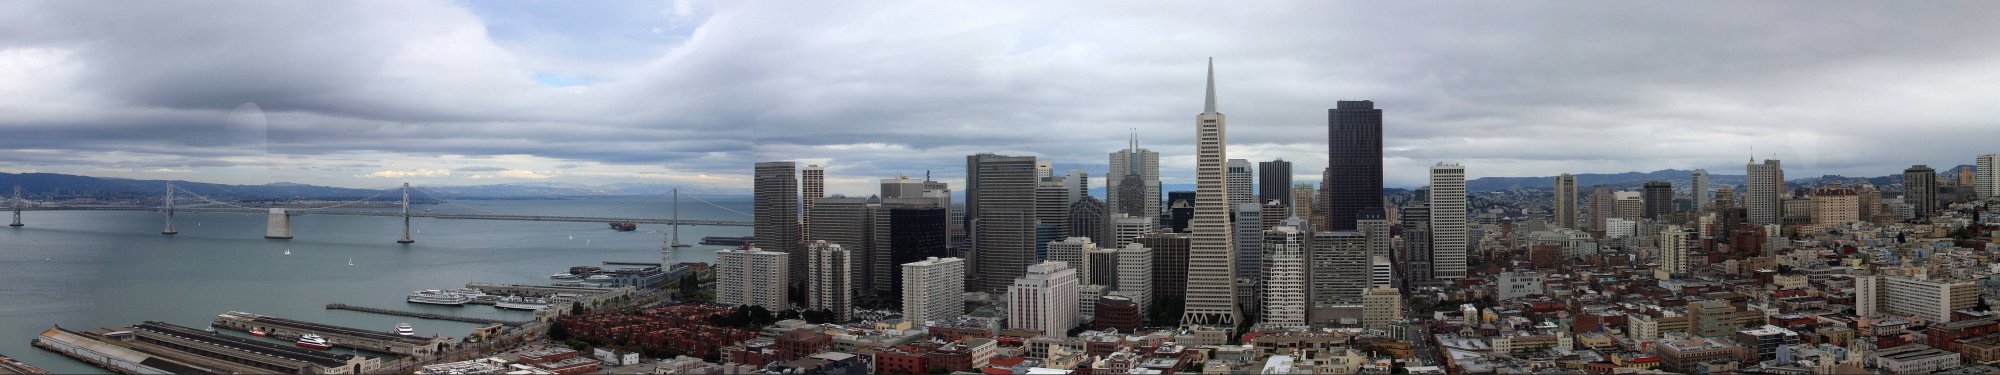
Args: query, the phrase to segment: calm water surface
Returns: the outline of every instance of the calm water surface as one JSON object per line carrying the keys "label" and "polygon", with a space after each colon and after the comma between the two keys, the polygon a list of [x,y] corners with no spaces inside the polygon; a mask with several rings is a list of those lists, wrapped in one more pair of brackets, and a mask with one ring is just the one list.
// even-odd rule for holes
{"label": "calm water surface", "polygon": [[[264,240],[265,216],[240,214],[176,214],[177,236],[161,236],[162,216],[148,212],[75,211],[27,212],[22,228],[0,227],[0,353],[58,373],[105,373],[100,369],[29,345],[28,341],[53,324],[76,329],[130,325],[151,320],[203,328],[221,312],[240,311],[389,332],[397,322],[411,322],[421,335],[465,336],[476,324],[416,319],[323,308],[328,302],[508,319],[527,319],[527,313],[476,305],[453,307],[407,304],[403,298],[413,289],[460,288],[470,281],[543,284],[572,265],[599,265],[603,261],[659,262],[659,247],[669,227],[642,224],[636,232],[614,232],[605,223],[576,223],[413,219],[416,244],[398,245],[400,218],[294,215],[292,240]],[[664,196],[596,199],[463,201],[461,205],[420,206],[442,213],[489,213],[666,218],[672,206]],[[751,218],[683,198],[682,218],[747,221]],[[681,241],[694,245],[702,236],[748,236],[749,227],[683,227]],[[712,262],[718,246],[697,245],[675,251],[673,262]],[[750,212],[748,197],[708,199],[736,211]]]}

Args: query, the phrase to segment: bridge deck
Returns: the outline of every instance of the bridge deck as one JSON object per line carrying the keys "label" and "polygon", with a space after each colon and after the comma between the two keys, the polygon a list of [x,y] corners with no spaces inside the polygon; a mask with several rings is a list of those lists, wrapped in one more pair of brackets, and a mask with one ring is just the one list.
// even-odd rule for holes
{"label": "bridge deck", "polygon": [[[633,218],[526,215],[475,214],[411,213],[409,217],[457,220],[487,220],[608,223],[613,222],[629,222],[637,224],[644,224],[702,226],[753,226],[752,222],[745,221]],[[295,216],[304,215],[354,216],[401,217],[401,213],[397,211],[290,209],[288,213]],[[23,208],[22,211],[58,211],[81,210],[120,211],[162,211],[162,207],[134,206],[73,206],[69,207],[41,207]],[[247,209],[243,208],[188,207],[182,208],[176,207],[174,211],[182,213],[225,213],[248,214],[268,214],[268,209],[264,208]]]}

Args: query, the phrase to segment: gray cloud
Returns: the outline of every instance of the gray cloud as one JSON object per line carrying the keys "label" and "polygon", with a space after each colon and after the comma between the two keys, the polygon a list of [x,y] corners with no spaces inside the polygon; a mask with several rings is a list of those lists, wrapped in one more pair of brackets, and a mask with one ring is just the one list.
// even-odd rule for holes
{"label": "gray cloud", "polygon": [[[1231,116],[1231,156],[1293,159],[1302,179],[1315,179],[1325,160],[1325,111],[1338,100],[1369,99],[1385,110],[1390,186],[1420,185],[1426,164],[1464,162],[1475,176],[1695,168],[1735,172],[1751,154],[1784,158],[1795,174],[1888,175],[1909,164],[1955,165],[1996,150],[1990,99],[2000,92],[2000,51],[1990,48],[1995,5],[1947,2],[1921,8],[1879,3],[1451,4],[1286,3],[1282,4],[821,4],[734,2],[701,5],[697,11],[607,18],[580,11],[547,18],[440,2],[270,3],[158,3],[28,2],[0,5],[0,149],[14,167],[221,168],[315,162],[327,172],[294,180],[351,186],[354,169],[501,170],[520,165],[423,165],[444,154],[476,158],[521,155],[547,160],[545,169],[741,175],[760,160],[824,160],[836,176],[876,178],[905,173],[962,176],[964,155],[980,152],[1031,153],[1098,174],[1132,128],[1171,162],[1192,155],[1192,116],[1199,111],[1203,59],[1216,57],[1221,111]],[[244,130],[229,115],[244,102],[261,107],[268,130]],[[544,73],[590,78],[579,85],[544,85],[535,80]],[[1170,180],[1191,174],[1191,163],[1165,165]],[[652,28],[687,34],[656,37],[629,36]]]}

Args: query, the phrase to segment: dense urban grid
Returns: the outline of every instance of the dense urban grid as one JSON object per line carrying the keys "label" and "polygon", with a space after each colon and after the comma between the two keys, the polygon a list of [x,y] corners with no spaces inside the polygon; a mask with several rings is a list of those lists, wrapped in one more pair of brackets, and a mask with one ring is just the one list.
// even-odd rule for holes
{"label": "dense urban grid", "polygon": [[[1194,190],[1163,191],[1160,153],[1141,147],[1140,133],[1109,153],[1102,199],[1093,195],[1084,169],[1060,173],[1049,159],[986,153],[965,156],[963,202],[954,202],[954,188],[929,176],[880,179],[880,191],[850,195],[827,191],[836,169],[784,160],[755,163],[750,236],[709,264],[683,263],[617,270],[573,269],[570,276],[601,275],[618,284],[468,285],[496,296],[535,293],[548,297],[530,322],[496,321],[467,339],[404,336],[234,312],[222,314],[208,331],[151,321],[120,330],[49,328],[34,344],[119,372],[472,373],[573,374],[600,371],[676,374],[773,373],[1175,374],[1180,373],[1602,373],[1891,374],[2000,372],[2000,315],[1988,302],[2000,288],[2000,224],[2000,153],[1972,156],[1972,164],[1941,169],[1917,164],[1888,177],[1787,179],[1782,160],[1749,158],[1740,177],[1697,169],[1662,180],[1585,183],[1591,176],[1566,173],[1527,186],[1474,190],[1467,176],[1481,166],[1445,161],[1429,166],[1428,185],[1411,190],[1384,188],[1383,137],[1393,109],[1368,100],[1338,101],[1326,116],[1327,164],[1320,184],[1295,183],[1292,161],[1229,159],[1228,118],[1219,110],[1215,64],[1210,61],[1203,110],[1194,116]],[[330,335],[332,347],[386,348],[401,360],[306,350],[216,333],[214,327],[287,337]],[[403,244],[411,241],[406,184]],[[167,234],[173,233],[169,186]]]}

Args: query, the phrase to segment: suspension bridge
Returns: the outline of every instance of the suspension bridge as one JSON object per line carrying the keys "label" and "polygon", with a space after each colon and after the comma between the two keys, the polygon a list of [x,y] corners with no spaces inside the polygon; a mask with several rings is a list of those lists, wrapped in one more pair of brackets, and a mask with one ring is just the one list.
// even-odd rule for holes
{"label": "suspension bridge", "polygon": [[[395,191],[401,193],[400,211],[341,208],[370,201],[392,191],[386,191],[364,198],[317,207],[251,207],[212,198],[176,187],[169,181],[161,205],[36,205],[30,208],[23,199],[20,185],[14,186],[11,202],[13,216],[12,227],[23,227],[22,215],[23,211],[150,211],[164,213],[164,227],[161,233],[165,235],[177,234],[174,224],[175,213],[263,214],[267,216],[266,239],[293,239],[290,217],[306,215],[395,217],[403,219],[402,237],[395,242],[402,244],[414,243],[410,228],[411,218],[424,218],[454,220],[485,220],[653,224],[674,226],[673,230],[662,246],[679,247],[678,226],[729,226],[746,227],[754,225],[749,221],[680,219],[678,213],[679,190],[674,190],[674,213],[672,218],[643,218],[515,214],[496,212],[443,199],[428,191],[405,184]],[[410,209],[410,194],[414,190],[439,203],[465,208],[479,213],[435,213],[428,210],[413,213]],[[728,212],[746,216],[753,216],[697,197],[689,197]],[[183,195],[200,201],[193,206],[175,204],[177,196]]]}

